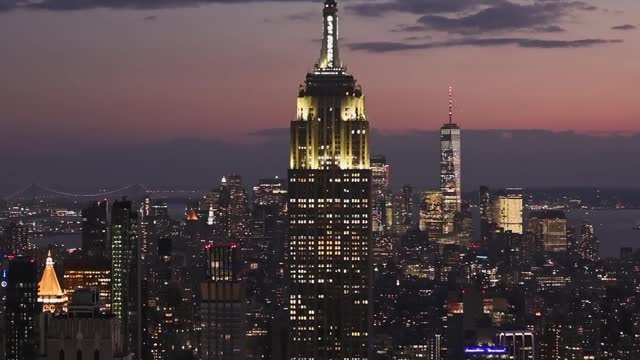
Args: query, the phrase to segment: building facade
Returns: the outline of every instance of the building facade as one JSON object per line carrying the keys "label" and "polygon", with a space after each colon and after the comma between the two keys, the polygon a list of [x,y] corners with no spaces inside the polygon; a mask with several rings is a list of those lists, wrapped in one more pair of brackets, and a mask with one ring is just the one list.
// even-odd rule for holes
{"label": "building facade", "polygon": [[371,205],[372,211],[371,219],[372,223],[372,231],[375,233],[382,233],[387,229],[390,224],[387,223],[387,204],[390,199],[390,182],[389,178],[390,174],[390,168],[385,157],[381,155],[371,156],[372,188],[372,201]]}
{"label": "building facade", "polygon": [[245,349],[245,332],[246,300],[244,284],[239,278],[240,267],[238,246],[234,244],[214,245],[209,243],[206,249],[207,255],[208,279],[201,284],[201,294],[200,317],[202,321],[202,331],[200,349],[201,360],[239,360],[244,359]]}
{"label": "building facade", "polygon": [[427,191],[422,194],[422,199],[420,209],[420,217],[419,226],[420,230],[428,233],[429,239],[431,241],[439,241],[443,235],[444,227],[443,194],[439,191]]}
{"label": "building facade", "polygon": [[5,325],[5,359],[10,360],[16,360],[33,359],[37,357],[36,317],[40,311],[37,300],[38,289],[37,272],[37,266],[33,258],[19,256],[10,258],[8,265],[6,282]]}
{"label": "building facade", "polygon": [[77,288],[90,288],[97,289],[99,296],[99,307],[101,312],[109,312],[111,308],[111,265],[108,259],[103,257],[97,256],[93,257],[69,258],[64,261],[64,273],[63,277],[64,291],[70,299]]}
{"label": "building facade", "polygon": [[581,227],[581,239],[580,243],[579,252],[581,258],[587,260],[594,262],[600,260],[599,249],[599,243],[598,239],[595,235],[593,225],[589,223],[584,223]]}
{"label": "building facade", "polygon": [[49,360],[76,359],[107,360],[131,360],[133,356],[125,354],[123,334],[121,330],[121,322],[113,316],[101,313],[98,306],[98,293],[90,289],[79,289],[73,296],[67,313],[57,315],[50,319],[46,335],[46,346],[45,359]]}
{"label": "building facade", "polygon": [[92,203],[81,211],[82,219],[82,250],[87,254],[98,256],[108,256],[108,201],[105,200]]}
{"label": "building facade", "polygon": [[126,350],[134,354],[140,355],[142,346],[142,268],[141,255],[138,237],[138,214],[132,205],[132,201],[124,200],[114,202],[111,215],[111,258],[112,262],[111,273],[111,290],[112,304],[111,309],[116,318],[121,321]]}
{"label": "building facade", "polygon": [[516,188],[509,188],[500,191],[495,195],[492,208],[493,214],[492,219],[496,226],[506,232],[511,231],[512,233],[521,234],[523,233],[523,193],[522,189]]}
{"label": "building facade", "polygon": [[567,235],[567,221],[565,213],[559,210],[546,210],[544,211],[533,211],[529,215],[527,230],[533,232],[539,247],[546,252],[552,253],[563,252],[567,251],[568,246]]}
{"label": "building facade", "polygon": [[20,223],[11,222],[5,227],[4,231],[6,238],[6,243],[1,245],[0,251],[1,251],[7,254],[21,255],[25,256],[32,255],[32,251],[35,249],[31,236],[30,229],[28,225]]}

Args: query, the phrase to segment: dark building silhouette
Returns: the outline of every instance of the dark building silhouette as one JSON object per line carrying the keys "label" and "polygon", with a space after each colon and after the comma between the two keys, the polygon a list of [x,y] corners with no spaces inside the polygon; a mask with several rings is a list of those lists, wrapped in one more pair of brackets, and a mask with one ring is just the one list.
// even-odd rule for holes
{"label": "dark building silhouette", "polygon": [[393,222],[396,234],[402,234],[411,228],[413,224],[414,198],[413,186],[407,184],[402,186],[401,191],[398,193],[394,194],[393,209],[394,214],[393,217]]}
{"label": "dark building silhouette", "polygon": [[142,345],[142,268],[140,248],[138,238],[138,213],[133,209],[131,201],[125,199],[114,202],[111,215],[111,254],[112,266],[111,271],[112,303],[111,312],[121,321],[125,342],[125,349],[140,357]]}
{"label": "dark building silhouette", "polygon": [[82,209],[82,250],[87,254],[98,256],[108,256],[108,203],[105,199],[104,201],[93,202],[89,207]]}
{"label": "dark building silhouette", "polygon": [[390,167],[384,155],[376,155],[371,157],[372,183],[372,219],[372,231],[375,233],[382,233],[387,229],[389,225],[387,222],[387,205],[390,199],[391,194],[390,185]]}
{"label": "dark building silhouette", "polygon": [[69,306],[68,312],[60,314],[51,318],[46,333],[46,349],[45,356],[46,360],[77,359],[83,359],[98,360],[102,359],[125,360],[132,360],[133,356],[125,353],[123,334],[121,330],[121,322],[112,315],[99,312],[99,295],[94,289],[80,288],[74,293]]}
{"label": "dark building silhouette", "polygon": [[0,250],[6,254],[19,255],[27,256],[32,254],[32,252],[35,248],[31,240],[29,226],[21,223],[11,222],[4,228],[5,239],[5,243],[1,246]]}
{"label": "dark building silhouette", "polygon": [[594,233],[594,228],[592,224],[588,223],[584,223],[581,227],[581,238],[579,252],[580,250],[580,258],[591,261],[598,261],[600,258],[599,251],[599,242],[597,238]]}
{"label": "dark building silhouette", "polygon": [[568,248],[567,233],[567,221],[565,213],[560,210],[543,210],[541,211],[533,211],[529,214],[529,218],[527,222],[527,230],[533,233],[539,248],[548,253],[566,252]]}
{"label": "dark building silhouette", "polygon": [[484,249],[486,249],[491,233],[492,226],[491,211],[491,196],[489,188],[486,186],[481,186],[479,192],[479,201],[480,223],[480,246]]}
{"label": "dark building silhouette", "polygon": [[37,266],[33,258],[20,256],[11,258],[8,262],[6,285],[6,321],[5,325],[6,347],[5,352],[6,360],[16,360],[35,359],[37,355],[36,318],[40,311],[37,299],[38,286],[37,271]]}
{"label": "dark building silhouette", "polygon": [[239,260],[239,247],[235,244],[217,245],[209,244],[206,249],[207,255],[207,271],[208,279],[202,283],[200,288],[201,292],[200,317],[203,325],[201,337],[200,352],[201,360],[237,360],[244,359],[245,349],[245,334],[246,300],[244,284],[239,278],[240,265]]}

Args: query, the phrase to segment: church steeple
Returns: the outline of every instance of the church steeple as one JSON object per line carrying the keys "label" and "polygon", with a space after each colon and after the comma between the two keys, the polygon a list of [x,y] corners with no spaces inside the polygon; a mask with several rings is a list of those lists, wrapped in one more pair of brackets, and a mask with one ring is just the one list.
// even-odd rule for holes
{"label": "church steeple", "polygon": [[323,17],[323,37],[321,53],[317,66],[320,69],[328,69],[341,68],[342,66],[339,55],[339,47],[338,40],[339,38],[337,8],[337,4],[335,0],[327,0],[324,2]]}

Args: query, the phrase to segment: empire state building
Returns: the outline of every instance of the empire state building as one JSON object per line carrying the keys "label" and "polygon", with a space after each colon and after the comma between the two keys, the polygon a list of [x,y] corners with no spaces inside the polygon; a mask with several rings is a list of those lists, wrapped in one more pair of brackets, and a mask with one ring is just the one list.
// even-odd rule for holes
{"label": "empire state building", "polygon": [[368,359],[371,347],[372,309],[371,210],[370,206],[371,186],[369,139],[369,126],[366,118],[362,90],[352,75],[347,73],[340,60],[338,43],[339,27],[336,0],[325,0],[323,12],[323,39],[320,59],[298,92],[296,118],[291,124],[291,138],[289,180],[289,240],[287,254],[289,318],[288,358],[300,360]]}

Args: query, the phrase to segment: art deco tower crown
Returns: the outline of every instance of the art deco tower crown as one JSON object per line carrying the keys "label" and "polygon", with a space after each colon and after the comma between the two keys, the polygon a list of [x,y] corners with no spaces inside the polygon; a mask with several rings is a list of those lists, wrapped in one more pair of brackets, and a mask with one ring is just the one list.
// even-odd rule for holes
{"label": "art deco tower crown", "polygon": [[342,169],[368,169],[370,165],[368,136],[369,128],[365,113],[364,98],[362,90],[352,75],[348,74],[343,67],[339,56],[338,39],[338,14],[336,0],[326,0],[323,9],[323,40],[320,59],[313,72],[308,74],[305,83],[300,86],[297,102],[296,120],[292,121],[291,132],[290,169],[305,169],[309,170],[337,168]]}

